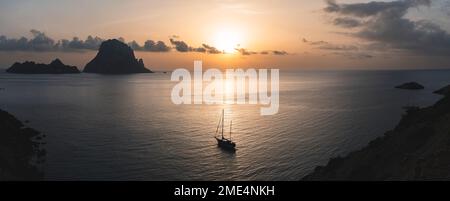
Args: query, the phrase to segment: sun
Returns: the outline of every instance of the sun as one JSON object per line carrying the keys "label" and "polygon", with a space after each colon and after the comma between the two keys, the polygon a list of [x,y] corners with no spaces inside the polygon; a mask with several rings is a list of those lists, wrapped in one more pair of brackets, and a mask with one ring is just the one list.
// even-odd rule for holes
{"label": "sun", "polygon": [[241,40],[241,35],[236,31],[225,30],[223,31],[218,31],[216,35],[214,44],[216,48],[220,51],[222,51],[225,53],[233,53],[237,52],[236,49],[240,46]]}

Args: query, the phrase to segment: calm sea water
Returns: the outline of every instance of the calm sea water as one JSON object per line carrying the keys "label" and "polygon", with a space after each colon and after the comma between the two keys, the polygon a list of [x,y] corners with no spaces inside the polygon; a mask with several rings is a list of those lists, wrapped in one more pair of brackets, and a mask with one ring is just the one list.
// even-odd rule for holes
{"label": "calm sea water", "polygon": [[[170,74],[149,74],[114,76],[106,76],[89,74],[71,75],[17,75],[0,73],[0,104],[0,108],[9,111],[22,120],[30,120],[29,126],[47,134],[47,161],[42,167],[48,180],[299,180],[316,166],[325,164],[331,158],[358,149],[396,125],[403,112],[401,106],[416,105],[424,106],[433,104],[440,97],[430,92],[450,83],[450,71],[326,71],[281,72],[280,82],[280,109],[277,115],[260,117],[258,105],[173,105],[169,95],[175,83],[170,81]],[[239,147],[235,155],[225,152],[218,148],[213,137],[222,108],[224,108],[227,121],[233,120],[233,137]],[[396,90],[393,86],[408,81],[418,81],[426,86],[426,90],[420,91]]]}

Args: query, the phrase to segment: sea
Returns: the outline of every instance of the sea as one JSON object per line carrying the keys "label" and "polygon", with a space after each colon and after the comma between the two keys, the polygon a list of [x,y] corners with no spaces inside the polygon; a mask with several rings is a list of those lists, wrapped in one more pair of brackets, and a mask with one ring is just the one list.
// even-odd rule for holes
{"label": "sea", "polygon": [[[276,115],[260,116],[261,105],[216,104],[176,105],[171,101],[172,88],[179,82],[170,81],[171,73],[123,75],[74,74],[68,75],[25,75],[0,73],[0,108],[9,112],[33,128],[46,135],[44,147],[46,151],[45,162],[40,165],[46,180],[140,180],[165,181],[182,180],[295,181],[312,172],[316,166],[324,165],[333,157],[342,156],[364,147],[372,140],[383,135],[387,131],[394,128],[404,113],[403,106],[430,106],[442,97],[431,92],[450,84],[450,70],[400,70],[366,71],[347,70],[335,71],[281,71],[279,89],[279,111]],[[225,111],[225,135],[229,136],[229,123],[233,122],[231,137],[237,145],[236,153],[225,151],[218,147],[214,137],[222,110]],[[414,80],[425,86],[424,90],[415,91],[395,89],[394,86]]]}

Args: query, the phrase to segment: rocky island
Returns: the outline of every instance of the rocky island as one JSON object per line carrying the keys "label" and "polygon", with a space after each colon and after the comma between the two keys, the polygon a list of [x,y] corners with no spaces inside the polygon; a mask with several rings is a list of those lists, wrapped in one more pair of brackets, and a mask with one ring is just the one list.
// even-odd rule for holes
{"label": "rocky island", "polygon": [[416,82],[407,82],[409,83],[405,83],[401,85],[394,87],[398,89],[414,90],[419,90],[424,89],[424,86]]}
{"label": "rocky island", "polygon": [[39,180],[43,179],[43,173],[37,168],[37,164],[42,163],[46,151],[39,146],[43,143],[41,141],[44,136],[35,130],[24,126],[20,121],[10,114],[0,109],[0,181],[11,180]]}
{"label": "rocky island", "polygon": [[83,72],[89,73],[108,74],[121,74],[144,73],[151,73],[153,72],[146,68],[144,64],[142,59],[137,60],[131,47],[120,41],[115,39],[111,39],[103,42],[100,47],[98,52],[95,58],[86,65]]}
{"label": "rocky island", "polygon": [[10,73],[25,74],[67,74],[80,73],[80,71],[75,66],[71,66],[63,64],[60,59],[55,59],[49,64],[41,64],[29,61],[27,61],[23,63],[17,63],[19,62],[14,63],[11,67],[6,70],[6,72]]}
{"label": "rocky island", "polygon": [[330,160],[326,166],[317,167],[314,172],[304,177],[303,180],[450,180],[450,94],[447,87],[440,90],[438,90],[444,97],[432,106],[424,108],[414,108],[407,110],[399,123],[393,130],[386,132],[384,136],[371,141],[368,146],[362,149],[351,153],[345,157],[339,157]]}

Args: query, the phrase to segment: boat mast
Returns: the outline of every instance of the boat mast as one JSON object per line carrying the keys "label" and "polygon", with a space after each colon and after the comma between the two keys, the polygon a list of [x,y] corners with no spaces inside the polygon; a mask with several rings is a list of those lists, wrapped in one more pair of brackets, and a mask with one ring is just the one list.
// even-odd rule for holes
{"label": "boat mast", "polygon": [[222,121],[220,116],[219,120],[216,130],[215,136],[217,136],[221,122]]}
{"label": "boat mast", "polygon": [[222,111],[222,139],[224,139],[224,108]]}
{"label": "boat mast", "polygon": [[232,119],[230,122],[230,140],[231,142],[231,138],[232,128]]}

